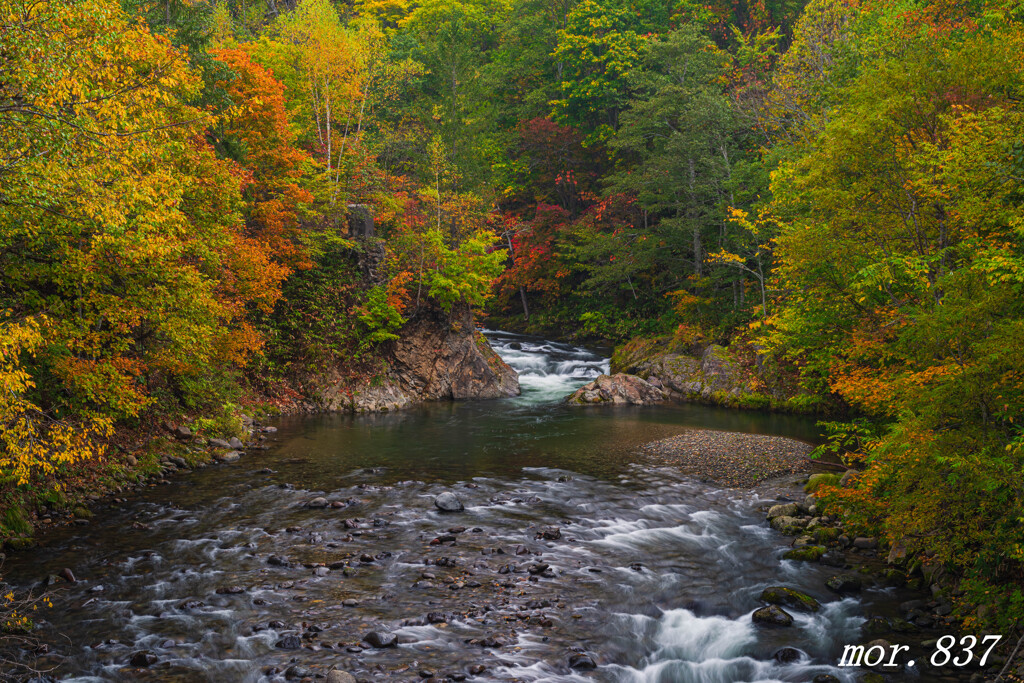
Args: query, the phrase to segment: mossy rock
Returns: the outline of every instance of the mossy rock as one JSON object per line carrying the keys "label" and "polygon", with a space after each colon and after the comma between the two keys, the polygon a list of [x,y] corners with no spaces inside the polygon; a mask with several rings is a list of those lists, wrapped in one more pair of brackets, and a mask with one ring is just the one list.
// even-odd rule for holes
{"label": "mossy rock", "polygon": [[35,540],[30,537],[19,537],[8,539],[6,542],[7,547],[14,551],[30,549],[36,546]]}
{"label": "mossy rock", "polygon": [[811,562],[817,562],[826,551],[825,546],[803,546],[805,547],[795,548],[788,551],[783,555],[783,559]]}
{"label": "mossy rock", "polygon": [[893,631],[900,633],[914,633],[920,631],[920,628],[914,624],[901,618],[894,617],[890,619],[890,626]]}
{"label": "mossy rock", "polygon": [[836,543],[841,533],[840,529],[832,527],[818,527],[813,530],[812,535],[817,543],[823,545],[828,545]]}
{"label": "mossy rock", "polygon": [[904,585],[907,579],[906,575],[900,570],[891,568],[886,570],[882,573],[882,577],[886,585],[899,587]]}
{"label": "mossy rock", "polygon": [[764,589],[759,598],[762,601],[771,604],[786,606],[800,611],[817,612],[820,608],[820,603],[812,597],[806,594],[787,587],[775,586]]}
{"label": "mossy rock", "polygon": [[90,519],[95,515],[89,509],[84,506],[80,505],[74,508],[72,512],[73,516],[77,519]]}
{"label": "mossy rock", "polygon": [[861,676],[858,683],[886,683],[885,678],[880,674],[872,672],[868,672]]}
{"label": "mossy rock", "polygon": [[862,633],[872,636],[878,636],[886,634],[890,631],[890,624],[884,617],[876,616],[868,619],[862,626]]}
{"label": "mossy rock", "polygon": [[841,477],[837,474],[829,473],[817,473],[810,476],[804,488],[805,492],[811,494],[815,493],[823,486],[834,486],[838,485]]}

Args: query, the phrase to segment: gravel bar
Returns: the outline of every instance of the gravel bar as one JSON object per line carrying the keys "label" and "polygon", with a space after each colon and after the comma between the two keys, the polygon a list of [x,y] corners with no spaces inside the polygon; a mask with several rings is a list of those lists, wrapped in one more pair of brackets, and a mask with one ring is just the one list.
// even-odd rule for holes
{"label": "gravel bar", "polygon": [[675,467],[685,474],[701,480],[735,488],[750,488],[769,479],[786,475],[814,471],[814,464],[806,458],[813,448],[810,444],[782,437],[734,432],[694,429],[675,436],[649,443],[641,447],[641,454],[651,465]]}

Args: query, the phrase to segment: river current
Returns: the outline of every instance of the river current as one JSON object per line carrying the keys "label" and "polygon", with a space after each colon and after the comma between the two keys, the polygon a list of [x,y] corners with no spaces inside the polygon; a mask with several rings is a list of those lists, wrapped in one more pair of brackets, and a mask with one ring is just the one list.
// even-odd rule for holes
{"label": "river current", "polygon": [[[839,599],[824,588],[829,568],[780,559],[790,540],[767,527],[762,510],[784,491],[767,486],[751,492],[715,488],[664,469],[636,465],[637,446],[691,428],[710,428],[816,439],[818,433],[811,420],[690,406],[632,407],[568,407],[559,403],[572,390],[609,369],[607,359],[583,348],[494,331],[487,334],[495,348],[520,374],[524,394],[513,399],[428,405],[396,414],[281,419],[266,451],[249,453],[238,462],[180,474],[170,483],[102,502],[91,524],[53,529],[42,537],[43,547],[8,559],[7,578],[24,586],[68,566],[80,580],[57,590],[39,633],[51,646],[38,662],[56,679],[79,681],[278,681],[321,675],[334,666],[365,680],[581,681],[723,683],[778,681],[805,683],[826,672],[847,683],[854,678],[835,666],[844,643],[858,642],[866,613],[891,611],[892,589],[865,590],[858,598]],[[761,590],[770,585],[798,586],[824,603],[817,614],[795,613],[795,627],[768,631],[750,623]],[[464,513],[441,513],[432,500],[450,490],[466,504]],[[399,646],[377,649],[361,643],[370,631],[396,634]],[[584,653],[594,661],[596,670],[573,670],[569,660]],[[799,649],[800,658],[782,663],[772,656],[783,646]],[[129,664],[140,651],[152,656],[148,668]],[[316,498],[325,498],[329,507],[308,507]]]}

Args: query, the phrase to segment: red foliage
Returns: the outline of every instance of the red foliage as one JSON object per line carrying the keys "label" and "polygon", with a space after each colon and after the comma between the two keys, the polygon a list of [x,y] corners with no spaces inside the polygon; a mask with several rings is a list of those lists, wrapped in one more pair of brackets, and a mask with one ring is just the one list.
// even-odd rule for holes
{"label": "red foliage", "polygon": [[238,142],[244,154],[243,190],[250,206],[246,227],[249,236],[265,244],[278,262],[293,268],[302,269],[312,267],[308,256],[298,239],[300,206],[312,201],[312,195],[298,184],[311,158],[295,145],[296,137],[289,125],[284,99],[284,86],[266,69],[252,61],[247,53],[238,49],[220,49],[212,52],[213,56],[231,69],[235,75],[234,80],[218,82],[236,104],[223,131]]}

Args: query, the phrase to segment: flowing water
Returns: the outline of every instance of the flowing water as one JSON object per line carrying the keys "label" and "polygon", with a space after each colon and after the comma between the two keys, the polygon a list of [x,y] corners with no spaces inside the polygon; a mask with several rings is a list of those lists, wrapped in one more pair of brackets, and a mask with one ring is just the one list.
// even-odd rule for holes
{"label": "flowing water", "polygon": [[[666,470],[635,465],[637,445],[696,427],[775,434],[813,440],[818,432],[809,420],[688,406],[569,408],[558,399],[608,369],[607,360],[582,348],[504,333],[488,333],[495,348],[520,372],[523,396],[506,400],[435,404],[391,415],[310,417],[281,420],[267,451],[251,453],[237,463],[198,470],[100,507],[92,524],[54,529],[43,538],[44,547],[8,560],[8,578],[23,585],[70,566],[80,581],[56,592],[41,634],[52,646],[39,664],[57,667],[53,677],[79,681],[275,681],[320,674],[335,666],[369,681],[469,675],[469,680],[673,682],[808,681],[824,672],[852,682],[847,672],[833,667],[845,642],[856,642],[867,611],[892,609],[892,590],[867,590],[858,599],[839,600],[822,587],[828,568],[781,560],[789,540],[766,527],[761,509],[778,495],[770,486],[751,493],[717,489]],[[802,587],[825,604],[819,613],[797,616],[791,629],[766,630],[753,627],[750,617],[763,587],[781,584]],[[440,513],[432,501],[442,491],[454,491],[467,505],[463,513]],[[370,649],[359,643],[373,629],[398,635],[398,648]],[[573,671],[568,659],[582,651],[599,665],[595,671]],[[128,666],[131,655],[146,650],[158,659],[148,670]],[[779,663],[771,656],[784,645],[801,650],[797,661]],[[305,504],[321,495],[337,507],[311,508]]]}

